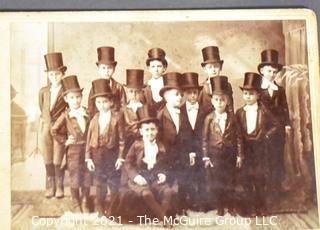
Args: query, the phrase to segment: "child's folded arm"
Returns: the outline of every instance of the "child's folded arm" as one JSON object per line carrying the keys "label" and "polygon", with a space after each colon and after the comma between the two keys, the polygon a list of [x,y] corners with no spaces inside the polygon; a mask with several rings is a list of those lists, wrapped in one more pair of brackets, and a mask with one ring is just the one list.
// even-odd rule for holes
{"label": "child's folded arm", "polygon": [[57,141],[62,144],[66,143],[67,137],[66,133],[62,132],[61,133],[61,129],[66,125],[65,113],[62,113],[59,117],[55,122],[51,129],[51,134],[55,139]]}

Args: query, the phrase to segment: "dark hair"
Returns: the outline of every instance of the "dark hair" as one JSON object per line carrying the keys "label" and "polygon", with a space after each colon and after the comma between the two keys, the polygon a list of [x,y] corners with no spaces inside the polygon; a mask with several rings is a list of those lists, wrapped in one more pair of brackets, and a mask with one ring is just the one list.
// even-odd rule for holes
{"label": "dark hair", "polygon": [[155,58],[153,59],[149,59],[146,61],[146,65],[149,66],[150,66],[150,62],[156,60],[161,62],[166,69],[168,65],[168,64],[166,60],[167,59]]}

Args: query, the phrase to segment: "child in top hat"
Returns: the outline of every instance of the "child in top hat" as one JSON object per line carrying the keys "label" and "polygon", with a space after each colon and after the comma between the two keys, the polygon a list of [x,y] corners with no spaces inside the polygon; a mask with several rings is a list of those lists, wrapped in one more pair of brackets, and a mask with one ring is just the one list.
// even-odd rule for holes
{"label": "child in top hat", "polygon": [[[184,181],[184,175],[185,171],[182,163],[189,152],[187,143],[189,143],[191,139],[191,134],[186,125],[188,122],[188,118],[186,112],[180,109],[181,105],[182,93],[183,79],[181,74],[177,72],[168,72],[163,77],[164,86],[159,92],[165,101],[165,105],[158,113],[157,117],[161,128],[160,139],[163,143],[167,152],[168,152],[170,158],[169,165],[169,183],[183,188],[186,181]],[[186,190],[179,188],[179,197],[180,201],[179,208],[179,212],[187,209],[185,201],[187,197]]]}
{"label": "child in top hat", "polygon": [[261,52],[261,62],[258,66],[258,72],[262,75],[261,94],[261,101],[271,112],[276,118],[279,122],[280,126],[270,143],[272,143],[270,147],[272,149],[269,156],[270,168],[271,178],[270,176],[269,185],[270,189],[272,190],[270,194],[274,196],[280,192],[282,187],[281,184],[284,178],[284,149],[286,133],[291,129],[289,118],[288,106],[287,102],[286,95],[284,88],[280,86],[276,83],[275,78],[276,74],[282,69],[282,65],[278,63],[278,51],[270,49],[271,50],[265,50]]}
{"label": "child in top hat", "polygon": [[124,152],[126,153],[129,149],[134,140],[140,137],[140,135],[137,124],[138,120],[137,113],[137,109],[143,106],[141,99],[141,94],[144,87],[145,87],[144,82],[144,71],[141,69],[127,69],[126,74],[127,72],[126,79],[126,83],[125,87],[127,100],[127,105],[123,109],[125,136],[125,148]]}
{"label": "child in top hat", "polygon": [[[142,138],[135,141],[130,148],[125,161],[124,173],[128,178],[127,186],[134,194],[143,199],[143,200],[151,211],[150,215],[156,217],[163,222],[164,216],[168,216],[168,212],[171,208],[171,200],[177,191],[168,184],[168,165],[170,158],[163,144],[157,139],[158,133],[158,121],[156,117],[156,111],[152,108],[145,105],[137,110],[139,132]],[[144,213],[148,215],[150,213]]]}
{"label": "child in top hat", "polygon": [[[240,148],[243,153],[244,158],[242,170],[240,172],[240,177],[243,187],[249,198],[254,199],[252,205],[255,206],[255,211],[257,215],[262,215],[266,213],[265,191],[266,181],[268,174],[268,161],[267,156],[269,153],[268,151],[269,141],[275,133],[279,126],[278,122],[265,106],[260,102],[259,98],[261,94],[261,85],[262,79],[259,74],[249,72],[245,74],[243,87],[240,87],[242,91],[245,105],[236,111],[236,117],[240,136],[241,134],[241,143],[242,147]],[[252,208],[249,201],[249,208]]]}
{"label": "child in top hat", "polygon": [[[220,75],[224,61],[220,59],[219,48],[215,46],[209,46],[202,49],[203,62],[201,64],[203,70],[207,76],[207,80],[203,83],[203,88],[199,96],[200,103],[204,105],[206,107],[210,107],[212,106],[211,101],[211,93],[212,95],[210,84],[210,79]],[[229,101],[227,106],[227,110],[230,112],[234,112],[233,93],[232,88],[230,83],[228,83],[228,89]]]}
{"label": "child in top hat", "polygon": [[182,161],[183,166],[185,170],[186,181],[191,180],[195,183],[185,183],[186,187],[186,191],[189,201],[187,198],[187,207],[198,210],[203,207],[204,198],[205,192],[204,182],[205,174],[203,169],[202,154],[202,131],[205,117],[209,112],[209,108],[204,106],[198,102],[199,97],[199,93],[203,87],[199,85],[198,80],[198,74],[193,72],[189,72],[182,74],[183,82],[183,87],[184,95],[186,102],[180,107],[184,114],[187,114],[188,121],[185,125],[187,128],[190,134],[189,134],[192,141],[186,143],[188,151],[184,157]]}
{"label": "child in top hat", "polygon": [[87,138],[86,152],[85,156],[88,169],[93,172],[94,178],[94,184],[96,188],[95,209],[101,217],[105,212],[104,203],[107,191],[107,186],[109,187],[110,195],[110,200],[112,201],[118,190],[120,179],[120,169],[124,161],[124,129],[122,117],[118,111],[111,110],[114,96],[110,87],[108,79],[97,79],[92,82],[92,93],[90,99],[95,101],[95,105],[98,111],[90,122]]}
{"label": "child in top hat", "polygon": [[46,171],[46,189],[45,196],[48,198],[55,196],[61,199],[64,195],[64,189],[63,182],[64,172],[61,168],[62,159],[65,150],[63,145],[56,141],[52,136],[50,131],[53,124],[67,107],[67,103],[63,100],[63,91],[61,81],[67,68],[63,63],[62,53],[49,53],[44,56],[47,69],[46,70],[49,81],[48,85],[40,89],[39,94],[39,104],[41,113],[40,120],[40,141],[41,151],[43,152]]}
{"label": "child in top hat", "polygon": [[153,107],[157,110],[159,110],[164,106],[164,102],[162,97],[161,97],[159,93],[161,89],[163,86],[163,75],[165,72],[167,68],[168,64],[166,58],[165,59],[166,54],[164,50],[160,48],[153,48],[148,51],[148,57],[146,60],[146,64],[148,68],[148,70],[151,74],[151,78],[148,82],[146,87],[144,90],[144,94],[146,102],[146,104]]}
{"label": "child in top hat", "polygon": [[224,215],[224,209],[228,207],[231,212],[233,208],[233,192],[234,170],[236,166],[240,168],[242,163],[243,157],[238,148],[240,141],[237,132],[237,127],[235,117],[233,113],[227,110],[227,105],[229,100],[228,83],[228,78],[225,76],[217,76],[210,79],[210,83],[212,91],[212,97],[211,101],[214,108],[214,111],[208,114],[205,119],[203,128],[202,143],[205,167],[208,169],[208,187],[209,193],[208,198],[212,205],[217,207],[218,215]]}
{"label": "child in top hat", "polygon": [[[53,136],[59,141],[66,146],[67,162],[67,167],[69,172],[70,180],[71,194],[73,206],[73,211],[80,212],[80,208],[84,212],[89,212],[88,207],[88,201],[91,182],[89,174],[85,166],[85,148],[87,131],[89,122],[87,112],[85,108],[81,106],[82,94],[83,89],[81,89],[76,76],[72,75],[73,76],[68,76],[62,79],[62,82],[64,99],[67,103],[69,108],[62,113],[52,127],[51,131]],[[61,134],[61,130],[67,130],[67,138],[63,139],[59,138]],[[80,205],[80,187],[82,194],[82,201]]]}
{"label": "child in top hat", "polygon": [[[113,106],[115,110],[118,110],[126,105],[126,98],[125,91],[122,85],[113,78],[113,74],[114,74],[117,63],[117,61],[115,61],[115,51],[113,47],[109,47],[107,46],[105,47],[101,47],[97,48],[98,57],[98,61],[96,63],[98,70],[99,79],[100,78],[104,78],[108,80],[110,88],[111,88],[113,96]],[[89,95],[88,105],[89,115],[90,119],[94,116],[97,111],[95,104],[94,99],[92,99],[93,90],[91,88]]]}

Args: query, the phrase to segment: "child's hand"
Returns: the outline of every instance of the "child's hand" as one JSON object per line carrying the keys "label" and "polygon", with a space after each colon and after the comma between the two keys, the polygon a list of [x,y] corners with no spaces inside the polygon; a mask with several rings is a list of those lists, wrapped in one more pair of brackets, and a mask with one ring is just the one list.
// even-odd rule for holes
{"label": "child's hand", "polygon": [[65,146],[67,146],[71,144],[74,144],[75,142],[75,138],[71,135],[69,135],[68,138],[65,143]]}
{"label": "child's hand", "polygon": [[162,173],[160,173],[156,176],[158,176],[158,180],[157,183],[160,184],[164,183],[166,180],[166,175]]}
{"label": "child's hand", "polygon": [[117,170],[118,170],[122,167],[124,160],[125,159],[120,158],[118,158],[115,164],[116,171]]}
{"label": "child's hand", "polygon": [[143,176],[139,175],[138,175],[134,177],[134,182],[139,185],[142,186],[146,185],[147,183],[147,182]]}
{"label": "child's hand", "polygon": [[237,157],[236,164],[236,165],[237,168],[241,168],[243,163],[243,161],[241,157]]}
{"label": "child's hand", "polygon": [[209,167],[213,168],[214,166],[214,165],[211,161],[210,159],[206,159],[205,162],[205,168],[209,168]]}
{"label": "child's hand", "polygon": [[86,164],[89,171],[94,171],[95,170],[95,166],[92,160],[93,159],[86,159]]}
{"label": "child's hand", "polygon": [[195,161],[196,153],[192,152],[190,153],[189,154],[190,166],[191,166],[195,165]]}

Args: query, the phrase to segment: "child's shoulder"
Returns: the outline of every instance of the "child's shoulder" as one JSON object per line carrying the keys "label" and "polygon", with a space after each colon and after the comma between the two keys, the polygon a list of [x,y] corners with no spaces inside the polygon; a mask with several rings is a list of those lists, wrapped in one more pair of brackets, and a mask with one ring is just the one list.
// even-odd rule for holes
{"label": "child's shoulder", "polygon": [[39,93],[43,93],[43,92],[51,90],[50,89],[50,85],[46,85],[46,86],[41,87],[39,91]]}

